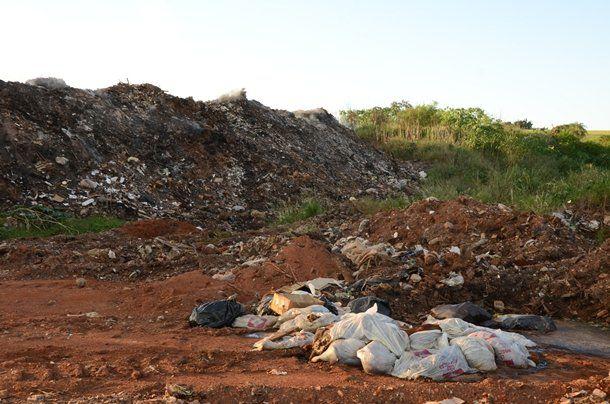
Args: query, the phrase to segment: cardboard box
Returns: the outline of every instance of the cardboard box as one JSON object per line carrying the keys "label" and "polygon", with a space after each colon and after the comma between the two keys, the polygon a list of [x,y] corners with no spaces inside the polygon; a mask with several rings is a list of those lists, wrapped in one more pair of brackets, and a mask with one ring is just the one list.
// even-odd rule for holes
{"label": "cardboard box", "polygon": [[280,315],[292,308],[302,308],[314,305],[323,305],[323,302],[312,295],[307,293],[305,294],[298,294],[274,293],[273,297],[269,306],[271,310]]}

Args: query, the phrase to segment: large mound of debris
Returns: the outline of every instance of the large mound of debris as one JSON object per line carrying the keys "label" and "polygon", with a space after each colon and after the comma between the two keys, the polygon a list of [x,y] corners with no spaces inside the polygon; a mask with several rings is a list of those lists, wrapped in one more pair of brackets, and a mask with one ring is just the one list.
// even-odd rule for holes
{"label": "large mound of debris", "polygon": [[0,81],[0,206],[41,204],[85,214],[97,211],[132,217],[150,217],[169,216],[201,223],[220,220],[233,225],[246,224],[261,218],[261,213],[283,201],[296,200],[310,194],[337,199],[355,196],[361,193],[378,194],[411,188],[416,177],[408,164],[399,164],[363,142],[323,109],[292,112],[271,109],[255,101],[247,100],[242,94],[204,103],[175,97],[150,84],[136,85],[121,84],[94,91],[58,86]]}

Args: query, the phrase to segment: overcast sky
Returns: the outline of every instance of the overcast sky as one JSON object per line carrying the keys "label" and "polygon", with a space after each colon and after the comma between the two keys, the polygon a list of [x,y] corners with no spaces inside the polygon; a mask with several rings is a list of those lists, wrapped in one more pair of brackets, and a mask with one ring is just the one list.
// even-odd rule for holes
{"label": "overcast sky", "polygon": [[0,80],[21,81],[40,76],[61,77],[72,86],[87,88],[107,87],[120,81],[153,83],[173,94],[207,100],[235,88],[246,87],[249,97],[273,107],[291,110],[323,106],[332,112],[347,108],[369,107],[403,99],[416,103],[436,101],[442,106],[479,106],[504,121],[528,118],[540,127],[575,121],[583,122],[589,129],[610,129],[610,0],[526,0],[368,1],[317,0],[174,1],[149,0],[135,1],[68,1],[0,0]]}

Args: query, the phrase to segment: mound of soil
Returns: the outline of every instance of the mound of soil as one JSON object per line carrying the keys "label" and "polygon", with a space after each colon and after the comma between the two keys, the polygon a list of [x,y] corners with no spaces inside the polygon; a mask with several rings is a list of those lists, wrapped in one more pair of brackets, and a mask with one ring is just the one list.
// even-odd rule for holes
{"label": "mound of soil", "polygon": [[[377,290],[394,303],[396,312],[413,319],[414,313],[423,313],[440,303],[456,303],[471,300],[493,310],[495,301],[502,301],[505,311],[527,312],[562,317],[569,317],[609,324],[610,320],[607,309],[610,305],[609,244],[608,240],[600,246],[590,236],[568,226],[553,216],[542,216],[526,212],[517,212],[500,205],[486,205],[470,198],[464,197],[444,202],[432,199],[418,202],[403,210],[377,214],[370,221],[367,235],[373,242],[388,242],[399,250],[419,245],[427,251],[412,258],[412,263],[407,258],[366,269],[360,277],[389,277],[403,282],[400,286]],[[452,287],[442,283],[452,272],[464,276],[463,285]],[[411,274],[418,274],[422,281],[412,279]],[[353,223],[352,230],[358,229],[358,223]]]}
{"label": "mound of soil", "polygon": [[191,234],[197,232],[198,230],[195,226],[187,222],[167,219],[151,219],[149,220],[142,220],[128,223],[118,229],[118,232],[128,235],[132,237],[149,239],[161,236]]}

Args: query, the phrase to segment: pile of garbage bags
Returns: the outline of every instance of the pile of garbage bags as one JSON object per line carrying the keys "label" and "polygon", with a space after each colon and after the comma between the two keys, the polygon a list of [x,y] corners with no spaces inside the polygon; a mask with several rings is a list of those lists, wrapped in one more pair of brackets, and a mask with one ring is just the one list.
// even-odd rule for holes
{"label": "pile of garbage bags", "polygon": [[311,358],[312,362],[322,361],[361,366],[367,374],[388,374],[399,378],[412,379],[424,377],[434,380],[447,380],[466,373],[493,371],[501,364],[519,368],[525,368],[536,365],[529,357],[528,347],[532,347],[536,344],[519,334],[480,327],[457,318],[438,320],[429,317],[426,323],[435,325],[441,328],[415,332],[410,335],[400,327],[396,321],[380,313],[374,307],[363,313],[344,315],[341,320],[328,329],[330,343],[324,352]]}
{"label": "pile of garbage bags", "polygon": [[[473,324],[460,318],[446,316],[454,311],[466,318],[488,319],[488,315],[478,312],[469,318],[466,314],[472,312],[472,304],[450,305],[435,310],[441,319],[429,316],[422,326],[416,328],[391,318],[391,312],[388,303],[375,297],[364,297],[353,300],[347,306],[327,301],[320,293],[316,296],[303,290],[293,288],[286,292],[277,292],[262,301],[257,314],[244,314],[243,306],[231,299],[205,303],[195,308],[190,318],[190,324],[212,327],[231,326],[257,331],[268,331],[252,347],[257,350],[289,349],[299,347],[311,348],[310,360],[316,363],[321,361],[362,367],[365,372],[371,374],[388,374],[399,378],[412,379],[423,377],[438,381],[451,379],[466,373],[494,371],[500,365],[523,368],[535,366],[527,349],[537,345],[520,334]],[[305,286],[309,289],[322,289],[331,283],[320,278],[318,283]],[[504,321],[517,317],[507,317],[498,319]]]}

